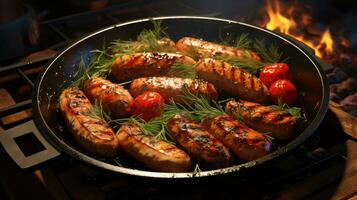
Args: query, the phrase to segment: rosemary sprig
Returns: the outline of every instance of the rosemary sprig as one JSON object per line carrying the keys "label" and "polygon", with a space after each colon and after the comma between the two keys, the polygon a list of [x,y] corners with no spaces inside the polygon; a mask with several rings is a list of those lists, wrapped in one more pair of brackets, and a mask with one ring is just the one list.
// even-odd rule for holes
{"label": "rosemary sprig", "polygon": [[191,78],[193,79],[197,77],[197,74],[195,69],[195,65],[191,65],[185,64],[181,62],[175,62],[170,68],[170,73],[171,73],[178,77],[187,78]]}
{"label": "rosemary sprig", "polygon": [[248,35],[250,34],[244,33],[243,33],[238,36],[237,35],[236,41],[234,46],[237,48],[244,49],[249,49],[251,46],[252,41],[248,38]]}
{"label": "rosemary sprig", "polygon": [[117,40],[112,43],[111,49],[117,56],[136,53],[141,52],[177,52],[177,50],[169,45],[165,45],[165,41],[164,38],[168,39],[169,37],[166,32],[167,28],[162,26],[162,20],[155,20],[157,21],[152,20],[153,26],[152,30],[148,29],[144,29],[138,36],[136,41],[128,40]]}
{"label": "rosemary sprig", "polygon": [[[82,88],[85,81],[91,77],[94,76],[98,76],[105,77],[110,73],[111,69],[111,65],[115,58],[107,53],[106,50],[93,50],[91,53],[91,57],[87,67],[83,58],[82,56],[78,65],[78,69],[74,76],[75,82],[74,80],[73,85],[78,86],[76,87]],[[105,49],[105,47],[102,48]]]}
{"label": "rosemary sprig", "polygon": [[100,101],[95,101],[94,105],[91,105],[93,106],[89,108],[85,114],[86,115],[93,118],[97,119],[101,119],[106,121],[109,122],[111,121],[110,114],[111,113],[106,113],[103,109],[102,102]]}
{"label": "rosemary sprig", "polygon": [[301,113],[301,108],[297,107],[291,107],[288,105],[284,103],[279,102],[278,105],[272,105],[272,108],[273,110],[284,111],[284,112],[289,114],[293,116],[297,119],[303,118],[303,115]]}
{"label": "rosemary sprig", "polygon": [[273,43],[268,46],[266,45],[265,40],[260,40],[256,39],[256,40],[253,47],[261,57],[264,63],[275,63],[281,60],[282,54],[282,52],[279,52],[279,50],[277,46]]}
{"label": "rosemary sprig", "polygon": [[241,49],[246,50],[251,49],[256,51],[261,57],[261,61],[253,60],[245,57],[241,58],[229,57],[231,56],[217,55],[213,58],[232,64],[233,66],[241,68],[255,75],[263,66],[281,61],[282,53],[275,44],[266,45],[265,40],[255,40],[255,42],[248,38],[248,34],[243,33],[237,37],[236,42],[234,46]]}
{"label": "rosemary sprig", "polygon": [[210,99],[210,98],[205,96],[196,94],[192,94],[188,89],[186,86],[184,89],[184,93],[183,97],[185,98],[185,104],[180,106],[188,108],[184,111],[189,114],[192,119],[197,120],[201,120],[205,118],[213,118],[220,115],[225,115],[225,113],[221,105],[215,101]]}

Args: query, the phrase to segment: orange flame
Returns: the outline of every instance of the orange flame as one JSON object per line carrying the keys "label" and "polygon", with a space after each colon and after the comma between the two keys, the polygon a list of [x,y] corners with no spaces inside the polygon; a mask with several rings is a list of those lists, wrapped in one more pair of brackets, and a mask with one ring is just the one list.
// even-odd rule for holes
{"label": "orange flame", "polygon": [[[270,30],[277,30],[283,33],[287,34],[304,43],[308,46],[315,50],[316,55],[321,58],[332,54],[333,50],[333,40],[330,33],[329,29],[325,30],[325,31],[322,35],[320,40],[318,44],[317,44],[310,40],[305,38],[302,34],[297,34],[292,31],[298,26],[292,17],[292,13],[294,12],[294,5],[289,8],[283,8],[287,11],[283,14],[281,7],[278,0],[267,0],[266,9],[269,19],[269,20],[265,25],[266,28]],[[302,23],[307,23],[310,19],[308,15],[304,14],[302,19]]]}

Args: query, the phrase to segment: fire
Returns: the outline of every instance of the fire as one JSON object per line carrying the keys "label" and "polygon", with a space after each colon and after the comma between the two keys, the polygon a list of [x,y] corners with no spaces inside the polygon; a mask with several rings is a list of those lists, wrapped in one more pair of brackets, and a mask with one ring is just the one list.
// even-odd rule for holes
{"label": "fire", "polygon": [[[280,5],[278,0],[267,0],[266,9],[267,15],[268,13],[269,21],[265,25],[266,28],[270,30],[277,30],[283,33],[287,34],[304,43],[308,46],[315,50],[316,55],[321,58],[332,54],[333,50],[333,45],[334,45],[332,37],[330,33],[329,29],[325,30],[320,39],[318,44],[306,38],[303,34],[299,34],[294,32],[298,25],[293,18],[292,15],[294,11],[294,6],[287,8],[281,9],[281,5]],[[311,17],[306,14],[302,14],[302,24],[305,24],[311,21]],[[281,11],[284,10],[285,12]]]}

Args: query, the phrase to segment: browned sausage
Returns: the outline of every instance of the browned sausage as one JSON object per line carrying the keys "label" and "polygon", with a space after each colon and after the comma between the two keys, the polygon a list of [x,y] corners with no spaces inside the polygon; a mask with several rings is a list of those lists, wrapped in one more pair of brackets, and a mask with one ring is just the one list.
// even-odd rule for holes
{"label": "browned sausage", "polygon": [[84,88],[83,88],[86,95],[90,100],[93,104],[96,101],[101,102],[104,110],[108,113],[117,118],[127,116],[130,112],[131,107],[133,102],[133,98],[129,92],[121,86],[117,84],[110,82],[110,81],[100,77],[93,77],[85,81]]}
{"label": "browned sausage", "polygon": [[168,121],[167,126],[168,130],[170,134],[182,147],[186,151],[197,159],[203,162],[209,166],[217,168],[226,167],[230,165],[231,161],[231,156],[227,148],[218,140],[206,131],[199,123],[181,115],[176,115]]}
{"label": "browned sausage", "polygon": [[207,128],[208,132],[221,141],[238,157],[243,160],[250,161],[264,156],[268,154],[271,149],[272,145],[271,141],[264,135],[248,127],[244,124],[238,121],[227,115],[222,115],[224,116],[219,116],[212,119],[207,119],[203,121],[204,126]]}
{"label": "browned sausage", "polygon": [[214,84],[217,88],[233,95],[237,95],[239,98],[251,101],[262,103],[268,102],[269,98],[269,92],[266,86],[256,77],[242,69],[233,66],[229,64],[222,61],[207,58],[202,60],[197,63],[196,70],[198,74],[198,77]]}
{"label": "browned sausage", "polygon": [[63,91],[60,96],[60,109],[64,117],[68,127],[78,144],[88,151],[96,155],[100,156],[109,157],[114,156],[117,152],[119,145],[118,141],[114,133],[107,123],[104,120],[97,117],[94,117],[88,114],[92,106],[90,102],[83,92],[77,88],[71,87],[64,90]]}
{"label": "browned sausage", "polygon": [[271,136],[278,140],[283,140],[290,139],[294,134],[294,130],[296,123],[296,118],[290,114],[284,111],[274,109],[272,106],[263,106],[257,103],[241,100],[237,101],[231,100],[226,105],[225,109],[226,113],[232,116],[236,116],[239,115],[243,117],[245,123],[247,123],[251,127],[260,131],[265,132],[271,132]]}
{"label": "browned sausage", "polygon": [[130,93],[135,97],[141,94],[146,91],[151,91],[160,93],[165,99],[167,103],[169,99],[173,99],[176,103],[181,103],[186,99],[182,96],[184,93],[184,87],[188,87],[187,88],[191,93],[196,94],[196,93],[209,96],[214,99],[217,99],[217,93],[215,88],[213,84],[207,82],[199,79],[178,78],[170,77],[150,77],[148,78],[143,78],[135,79],[131,84],[130,89]]}
{"label": "browned sausage", "polygon": [[161,140],[159,140],[152,136],[144,135],[138,126],[134,124],[124,124],[118,131],[117,136],[123,150],[128,154],[152,169],[167,172],[184,172],[189,170],[191,166],[191,159],[186,153],[175,146],[171,144]]}
{"label": "browned sausage", "polygon": [[130,55],[125,55],[118,58],[112,63],[111,69],[114,76],[120,81],[131,80],[136,78],[153,76],[157,76],[166,75],[170,72],[170,68],[174,63],[179,62],[184,63],[182,64],[192,65],[196,63],[192,58],[178,54],[170,53],[137,53]]}
{"label": "browned sausage", "polygon": [[210,42],[195,38],[189,37],[182,37],[176,44],[177,49],[184,53],[183,54],[191,56],[194,55],[198,55],[201,57],[205,58],[209,58],[220,55],[225,57],[250,59],[259,61],[260,59],[259,55],[256,53],[250,50],[240,49],[228,46],[226,46]]}

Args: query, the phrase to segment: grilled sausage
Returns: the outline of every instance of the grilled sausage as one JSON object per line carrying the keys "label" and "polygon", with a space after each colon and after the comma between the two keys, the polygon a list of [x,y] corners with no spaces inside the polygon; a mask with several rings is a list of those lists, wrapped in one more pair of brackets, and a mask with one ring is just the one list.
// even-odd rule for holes
{"label": "grilled sausage", "polygon": [[217,88],[222,90],[233,95],[237,95],[239,98],[260,103],[264,103],[268,102],[269,98],[269,92],[266,86],[256,77],[242,69],[233,66],[229,64],[222,61],[211,59],[203,59],[197,63],[196,70],[198,74],[198,77],[214,84]]}
{"label": "grilled sausage", "polygon": [[225,109],[226,113],[234,117],[238,115],[243,117],[245,123],[246,123],[251,127],[260,131],[265,132],[271,132],[271,136],[278,140],[283,140],[290,139],[294,134],[294,129],[297,121],[295,117],[288,113],[284,111],[274,109],[272,106],[263,106],[257,103],[241,100],[237,101],[231,100],[226,104]]}
{"label": "grilled sausage", "polygon": [[171,144],[161,140],[159,140],[152,136],[144,135],[138,126],[134,124],[125,124],[118,130],[117,137],[123,150],[128,154],[152,169],[167,172],[184,172],[189,170],[191,165],[191,159],[186,153],[175,146]]}
{"label": "grilled sausage", "polygon": [[207,119],[203,121],[204,126],[207,128],[208,132],[221,141],[238,157],[243,160],[250,161],[259,158],[268,154],[272,146],[272,144],[266,136],[248,127],[244,124],[238,121],[227,115],[223,115],[211,119]]}
{"label": "grilled sausage", "polygon": [[184,93],[184,87],[188,87],[187,88],[191,93],[196,94],[196,93],[209,96],[214,99],[217,99],[217,93],[215,88],[213,84],[207,82],[199,79],[178,78],[170,77],[150,77],[148,78],[143,78],[135,79],[131,84],[130,89],[130,93],[135,97],[141,94],[146,91],[151,91],[160,93],[164,98],[167,103],[169,99],[173,99],[176,103],[181,103],[186,99],[182,96]]}
{"label": "grilled sausage", "polygon": [[240,49],[228,46],[226,46],[210,42],[195,38],[189,37],[182,37],[176,44],[176,48],[184,54],[187,55],[198,55],[203,58],[207,58],[216,56],[220,55],[221,56],[235,58],[239,58],[250,59],[259,61],[260,59],[259,55],[256,53],[250,50]]}
{"label": "grilled sausage", "polygon": [[170,67],[176,62],[180,62],[184,64],[191,65],[196,63],[192,58],[178,54],[170,53],[137,53],[130,55],[125,55],[116,59],[112,64],[111,70],[114,76],[120,81],[130,80],[141,77],[158,76],[165,75],[170,73]]}
{"label": "grilled sausage", "polygon": [[86,95],[90,100],[93,104],[96,101],[101,102],[104,110],[108,113],[117,118],[126,116],[130,111],[131,106],[133,102],[133,98],[130,93],[121,86],[113,83],[103,78],[99,77],[92,77],[85,82],[84,87],[84,91]]}
{"label": "grilled sausage", "polygon": [[83,92],[77,88],[71,87],[64,90],[63,91],[60,96],[60,109],[71,132],[75,139],[78,144],[88,151],[96,155],[106,157],[110,157],[115,155],[119,146],[118,141],[114,133],[107,123],[102,119],[95,117],[89,115],[89,110],[92,106],[90,102]]}
{"label": "grilled sausage", "polygon": [[176,115],[168,121],[167,126],[169,134],[182,146],[182,148],[192,155],[200,161],[202,161],[209,166],[217,168],[226,167],[230,165],[231,161],[231,156],[227,148],[218,140],[213,136],[206,131],[199,123],[192,120],[184,116],[180,115]]}

